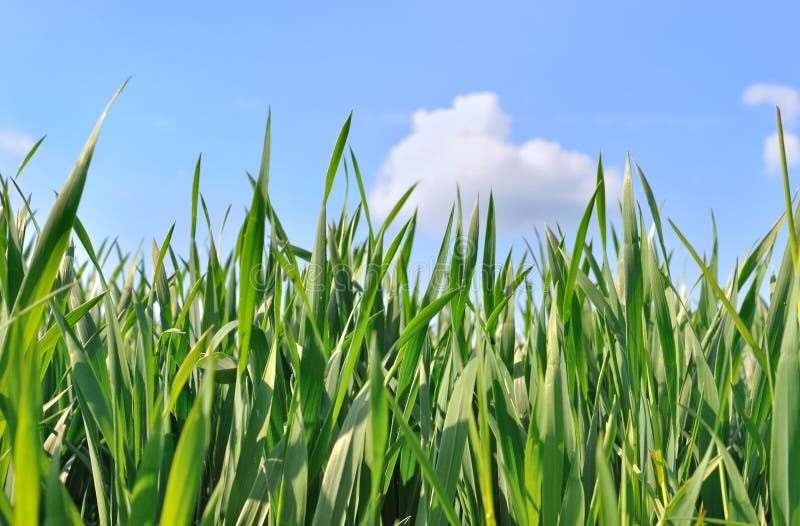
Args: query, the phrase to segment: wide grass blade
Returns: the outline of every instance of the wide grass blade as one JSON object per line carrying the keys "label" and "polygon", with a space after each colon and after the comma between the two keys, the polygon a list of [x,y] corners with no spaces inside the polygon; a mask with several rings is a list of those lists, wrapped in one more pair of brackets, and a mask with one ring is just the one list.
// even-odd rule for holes
{"label": "wide grass blade", "polygon": [[177,444],[169,473],[160,520],[164,524],[189,524],[194,521],[195,505],[200,493],[203,470],[203,461],[210,439],[210,420],[214,389],[214,370],[211,366],[205,373],[200,395],[195,401]]}
{"label": "wide grass blade", "polygon": [[[798,333],[798,321],[790,309],[786,321],[787,331],[783,338],[776,374],[770,449],[770,493],[774,524],[795,524],[800,522],[800,472],[797,468],[800,463],[800,351],[800,337]],[[799,302],[798,291],[800,291],[800,271],[795,270],[790,297]]]}
{"label": "wide grass blade", "polygon": [[[127,83],[127,79],[120,87],[109,102],[98,120],[71,173],[55,200],[38,240],[25,276],[14,304],[14,310],[19,311],[27,307],[49,292],[55,280],[61,260],[67,247],[70,233],[77,211],[100,130],[108,112]],[[17,323],[15,332],[20,332],[20,338],[12,340],[13,344],[18,345],[20,349],[26,349],[34,336],[45,305],[40,305]]]}

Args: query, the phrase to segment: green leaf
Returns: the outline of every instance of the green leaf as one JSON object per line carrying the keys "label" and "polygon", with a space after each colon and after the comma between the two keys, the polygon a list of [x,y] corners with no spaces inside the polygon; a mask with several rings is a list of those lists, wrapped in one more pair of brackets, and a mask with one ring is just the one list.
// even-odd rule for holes
{"label": "green leaf", "polygon": [[[787,217],[793,217],[793,211],[790,187],[783,129],[780,108],[776,107],[776,112],[778,132],[778,140],[781,158],[782,178],[786,208]],[[791,251],[793,267],[797,269],[798,263],[798,240],[793,221],[788,221],[789,233],[789,242]]]}
{"label": "green leaf", "polygon": [[681,487],[675,494],[668,504],[664,513],[664,520],[671,524],[688,526],[694,522],[696,517],[696,502],[701,490],[706,474],[713,449],[713,442],[708,448],[705,454],[692,475]]}
{"label": "green leaf", "polygon": [[337,171],[343,154],[350,128],[352,117],[352,111],[348,116],[339,133],[329,165],[326,176],[325,186],[325,190],[323,198],[323,205],[326,203],[330,194]]}
{"label": "green leaf", "polygon": [[212,330],[210,327],[199,339],[195,344],[186,357],[173,378],[172,384],[169,390],[168,402],[164,410],[163,418],[167,418],[169,414],[173,409],[177,401],[178,397],[186,383],[200,356],[206,350],[206,339]]}
{"label": "green leaf", "polygon": [[[437,447],[438,452],[435,465],[435,473],[442,482],[441,495],[435,498],[449,502],[454,501],[456,489],[462,468],[462,462],[468,434],[468,422],[477,369],[477,361],[472,360],[464,368],[462,373],[456,381],[447,406],[442,434]],[[434,507],[434,502],[426,502],[420,501],[419,507],[430,506],[430,512],[426,514],[418,512],[419,517],[427,515],[427,524],[433,525],[444,524],[446,511],[443,507]]]}
{"label": "green leaf", "polygon": [[46,137],[46,135],[40,138],[31,148],[26,155],[15,174],[14,179],[17,179],[25,167],[31,159],[38,149]]}
{"label": "green leaf", "polygon": [[607,229],[606,217],[605,195],[605,181],[602,162],[602,154],[600,154],[598,160],[596,191],[596,206],[598,222],[602,242],[603,252],[604,254],[606,251]]}
{"label": "green leaf", "polygon": [[369,418],[372,453],[372,466],[370,494],[371,509],[372,513],[370,520],[372,524],[380,524],[381,501],[379,496],[384,468],[390,423],[386,401],[383,396],[384,376],[382,361],[382,354],[379,350],[376,338],[373,338],[368,351],[368,368],[370,407],[370,414]]}
{"label": "green leaf", "polygon": [[750,347],[754,355],[759,364],[766,373],[770,388],[770,393],[774,392],[772,370],[768,357],[759,346],[752,334],[745,324],[739,316],[736,310],[720,287],[709,268],[703,262],[693,247],[674,223],[670,220],[670,224],[680,239],[686,247],[702,271],[704,276],[722,303],[727,312],[734,321],[737,328],[744,339]]}
{"label": "green leaf", "polygon": [[39,487],[40,477],[39,465],[41,450],[41,439],[38,425],[41,413],[41,390],[38,380],[38,373],[34,352],[27,352],[19,364],[20,368],[12,373],[21,380],[17,413],[17,420],[12,452],[14,463],[14,524],[24,524],[30,521],[38,522],[39,513],[40,491]]}
{"label": "green leaf", "polygon": [[[772,517],[775,524],[797,524],[800,520],[800,472],[797,468],[800,463],[800,351],[800,341],[797,316],[790,309],[786,321],[786,333],[783,338],[776,374],[770,449],[770,473],[769,477]],[[789,297],[800,306],[798,295],[800,276],[800,271],[796,270]]]}
{"label": "green leaf", "polygon": [[308,467],[306,446],[304,436],[303,422],[298,403],[294,403],[294,416],[290,419],[287,446],[283,457],[279,497],[276,504],[275,515],[278,524],[303,524],[304,520],[308,487]]}
{"label": "green leaf", "polygon": [[242,375],[248,363],[252,325],[255,309],[255,301],[258,290],[256,285],[261,281],[256,278],[261,271],[261,265],[264,242],[267,192],[269,176],[271,122],[271,111],[268,115],[259,176],[254,192],[250,209],[247,213],[240,258],[240,273],[238,315],[239,324],[238,329],[239,348],[238,375]]}
{"label": "green leaf", "polygon": [[20,312],[34,305],[23,317],[14,324],[6,341],[6,350],[0,359],[0,378],[4,375],[8,362],[19,359],[19,354],[28,349],[35,337],[45,307],[45,303],[37,303],[38,300],[48,295],[56,279],[61,261],[69,242],[69,237],[77,211],[100,130],[109,110],[127,83],[127,79],[115,93],[99,118],[74,167],[53,205],[34,249],[26,273],[14,302],[13,312]]}
{"label": "green leaf", "polygon": [[165,451],[165,433],[163,429],[163,422],[162,418],[157,418],[145,447],[143,456],[137,471],[131,499],[131,515],[128,524],[143,525],[155,525],[158,513],[159,485],[159,474]]}
{"label": "green leaf", "polygon": [[623,188],[622,212],[623,220],[623,262],[624,266],[623,281],[625,304],[626,330],[626,346],[629,352],[628,360],[630,364],[633,390],[632,397],[634,401],[638,399],[640,386],[642,382],[641,369],[643,365],[643,358],[641,354],[643,343],[643,329],[641,319],[643,307],[643,276],[639,237],[633,194],[630,157],[626,161]]}
{"label": "green leaf", "polygon": [[483,290],[484,311],[488,318],[494,309],[494,282],[495,266],[496,232],[493,195],[490,192],[487,214],[486,228],[484,242],[484,249],[482,267],[481,271]]}
{"label": "green leaf", "polygon": [[83,525],[83,520],[66,488],[59,478],[62,469],[61,460],[61,453],[64,435],[67,429],[65,419],[70,415],[66,411],[58,422],[55,442],[52,447],[55,451],[51,459],[50,471],[46,483],[46,511],[44,525],[51,526],[68,524],[75,525]]}
{"label": "green leaf", "polygon": [[213,368],[209,368],[204,377],[200,395],[195,401],[185,423],[176,447],[168,477],[160,520],[164,524],[190,524],[193,520],[195,504],[199,496],[203,474],[203,462],[210,439],[211,410],[214,388],[214,379]]}
{"label": "green leaf", "polygon": [[572,440],[574,435],[569,396],[567,389],[566,369],[558,336],[559,320],[557,306],[553,301],[547,332],[547,364],[542,391],[542,408],[538,416],[538,427],[543,454],[542,523],[547,526],[557,524],[562,502],[563,476],[564,467],[571,456],[575,446]]}
{"label": "green leaf", "polygon": [[370,239],[374,239],[374,234],[368,202],[360,170],[356,157],[351,148],[350,150],[351,158],[359,192],[369,230]]}
{"label": "green leaf", "polygon": [[332,448],[327,466],[323,477],[321,489],[313,520],[313,526],[345,525],[347,508],[353,497],[353,488],[362,464],[370,406],[369,389],[364,389],[357,396],[350,407],[339,434]]}
{"label": "green leaf", "polygon": [[441,480],[426,454],[421,447],[419,442],[419,438],[409,427],[404,415],[389,391],[385,389],[384,392],[404,440],[409,447],[409,449],[417,461],[426,480],[434,489],[433,495],[441,507],[445,516],[451,525],[460,525],[461,523],[452,505],[451,501],[446,498],[447,492],[445,485]]}
{"label": "green leaf", "polygon": [[572,295],[581,259],[581,253],[585,244],[586,233],[595,201],[598,194],[596,190],[591,197],[580,222],[576,236],[567,278],[564,289],[564,303],[561,309],[567,321],[570,310],[569,305],[572,301]]}

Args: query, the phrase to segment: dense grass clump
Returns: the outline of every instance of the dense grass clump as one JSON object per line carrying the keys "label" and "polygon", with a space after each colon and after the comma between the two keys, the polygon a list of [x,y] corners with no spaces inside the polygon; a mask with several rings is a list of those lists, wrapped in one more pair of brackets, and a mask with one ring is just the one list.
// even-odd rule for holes
{"label": "dense grass clump", "polygon": [[[496,255],[493,202],[482,215],[476,204],[465,224],[457,201],[444,232],[436,264],[428,276],[408,275],[416,217],[390,228],[410,192],[381,225],[370,217],[356,158],[345,153],[350,118],[340,132],[327,173],[314,245],[304,250],[288,240],[268,195],[270,123],[250,205],[233,254],[219,254],[209,227],[208,246],[199,247],[208,217],[200,192],[200,162],[186,204],[191,207],[190,247],[173,247],[170,233],[152,250],[152,266],[107,241],[95,246],[80,222],[78,208],[102,117],[43,225],[36,221],[15,178],[1,178],[0,265],[0,517],[2,523],[183,524],[524,524],[800,524],[800,352],[796,224],[786,175],[787,211],[724,283],[718,281],[716,253],[702,260],[673,224],[700,269],[699,292],[690,300],[671,275],[662,219],[643,173],[628,161],[624,175],[621,233],[607,225],[602,163],[598,166],[597,189],[568,247],[563,234],[550,230],[520,258]],[[356,179],[362,200],[355,210],[329,214],[326,201],[342,164]],[[792,219],[786,249],[775,244],[787,214]],[[634,171],[648,201],[642,208],[633,201]],[[767,265],[776,250],[783,254],[777,274],[769,277]],[[89,254],[85,263],[74,260],[74,242]],[[598,224],[599,239],[586,239],[591,222]]]}

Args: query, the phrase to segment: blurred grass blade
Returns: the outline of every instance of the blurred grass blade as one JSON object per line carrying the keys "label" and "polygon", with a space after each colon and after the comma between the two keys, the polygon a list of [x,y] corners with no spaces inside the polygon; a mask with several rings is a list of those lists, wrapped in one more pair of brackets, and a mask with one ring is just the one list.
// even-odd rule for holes
{"label": "blurred grass blade", "polygon": [[14,176],[14,179],[17,179],[26,166],[38,149],[46,137],[46,135],[40,138],[30,149],[21,163],[17,171]]}

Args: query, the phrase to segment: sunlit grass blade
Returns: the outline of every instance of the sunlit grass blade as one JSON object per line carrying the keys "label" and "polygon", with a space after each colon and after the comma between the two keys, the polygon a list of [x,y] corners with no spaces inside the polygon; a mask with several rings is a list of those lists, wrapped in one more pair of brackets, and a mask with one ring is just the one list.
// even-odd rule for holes
{"label": "sunlit grass blade", "polygon": [[[40,469],[41,441],[39,427],[39,420],[41,413],[41,389],[39,385],[36,358],[34,352],[27,352],[17,364],[19,368],[11,373],[20,379],[15,433],[12,452],[15,463],[14,476],[14,523],[23,524],[29,521],[37,522],[39,515],[40,491]],[[3,415],[7,418],[11,415]]]}
{"label": "sunlit grass blade", "polygon": [[[794,524],[800,522],[800,471],[796,468],[800,463],[800,351],[800,337],[798,329],[798,322],[793,312],[789,310],[786,323],[787,329],[783,339],[776,374],[770,449],[770,493],[774,524]],[[800,301],[800,270],[795,269],[790,296],[796,302]]]}
{"label": "sunlit grass blade", "polygon": [[327,526],[331,524],[339,525],[345,522],[347,506],[353,497],[352,493],[355,482],[360,469],[366,435],[369,407],[368,390],[364,390],[354,400],[343,423],[342,429],[331,451],[331,455],[323,479],[320,493],[313,520],[314,526]]}
{"label": "sunlit grass blade", "polygon": [[17,170],[14,176],[14,179],[17,179],[28,163],[34,155],[46,137],[46,135],[39,138],[30,149],[24,158]]}
{"label": "sunlit grass blade", "polygon": [[573,298],[572,295],[578,271],[581,261],[581,255],[586,240],[586,236],[594,205],[598,194],[599,188],[591,197],[579,224],[571,256],[571,260],[567,277],[564,287],[564,303],[562,307],[562,312],[566,321],[568,321],[570,311],[569,306]]}
{"label": "sunlit grass blade", "polygon": [[271,123],[271,112],[268,114],[258,181],[254,190],[250,209],[247,214],[244,229],[240,258],[238,313],[239,324],[238,329],[239,350],[238,373],[241,376],[245,370],[250,349],[250,338],[252,327],[252,321],[255,310],[255,300],[257,292],[258,275],[262,270],[260,266],[263,252],[265,232],[266,204],[269,175]]}
{"label": "sunlit grass blade", "polygon": [[601,237],[603,252],[604,254],[606,251],[607,231],[606,214],[606,196],[605,179],[601,154],[598,158],[596,190],[596,206],[598,222]]}
{"label": "sunlit grass blade", "polygon": [[[782,174],[782,178],[786,208],[787,217],[793,217],[793,210],[790,186],[789,181],[788,168],[783,128],[780,108],[776,107],[776,113],[778,133],[778,141],[780,152]],[[788,221],[789,233],[789,242],[791,250],[793,264],[796,269],[798,263],[798,241],[794,223],[793,221]]]}
{"label": "sunlit grass blade", "polygon": [[724,306],[727,312],[735,322],[737,328],[751,349],[755,358],[766,374],[770,385],[770,392],[774,392],[774,386],[772,368],[767,357],[758,344],[750,331],[739,316],[736,310],[720,287],[710,270],[699,256],[693,247],[674,223],[670,220],[670,224],[675,232],[686,247],[701,270],[706,280],[712,288],[717,296]]}
{"label": "sunlit grass blade", "polygon": [[210,438],[210,420],[214,389],[214,376],[213,367],[208,369],[204,376],[200,395],[196,399],[179,438],[172,461],[166,486],[160,522],[164,524],[190,524],[193,520],[195,506],[201,487],[203,468],[203,461]]}

